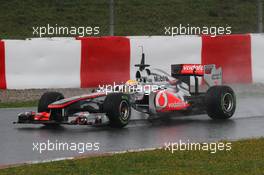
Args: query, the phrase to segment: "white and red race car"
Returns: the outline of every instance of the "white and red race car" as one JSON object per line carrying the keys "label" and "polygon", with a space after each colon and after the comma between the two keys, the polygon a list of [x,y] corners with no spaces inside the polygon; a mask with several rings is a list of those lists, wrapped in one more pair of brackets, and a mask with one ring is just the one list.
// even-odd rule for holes
{"label": "white and red race car", "polygon": [[[149,65],[145,64],[145,56],[142,52],[141,64],[134,65],[139,68],[137,70],[135,80],[130,80],[126,83],[121,85],[108,86],[99,88],[95,92],[85,95],[66,98],[60,93],[56,92],[47,92],[43,94],[38,103],[38,112],[27,112],[18,114],[18,121],[13,123],[20,124],[33,124],[56,125],[66,124],[71,125],[95,125],[110,124],[110,126],[122,128],[128,124],[131,116],[131,108],[141,112],[149,114],[151,116],[158,116],[162,113],[175,113],[175,115],[185,115],[207,113],[213,119],[228,119],[234,114],[236,106],[236,100],[234,92],[229,86],[222,86],[222,73],[221,68],[216,69],[215,65],[187,64],[179,64],[171,65],[171,75],[159,69],[149,69]],[[199,92],[200,83],[209,86],[206,92]],[[191,84],[192,77],[194,80],[194,85]]]}

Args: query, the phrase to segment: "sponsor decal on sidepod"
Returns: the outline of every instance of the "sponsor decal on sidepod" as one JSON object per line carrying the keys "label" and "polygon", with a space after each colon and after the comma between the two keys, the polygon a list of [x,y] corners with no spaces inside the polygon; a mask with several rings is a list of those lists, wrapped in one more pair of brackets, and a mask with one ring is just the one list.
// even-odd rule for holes
{"label": "sponsor decal on sidepod", "polygon": [[172,93],[167,91],[159,91],[157,94],[155,99],[156,109],[159,112],[164,112],[168,111],[181,110],[186,108],[189,107],[189,104],[183,101]]}

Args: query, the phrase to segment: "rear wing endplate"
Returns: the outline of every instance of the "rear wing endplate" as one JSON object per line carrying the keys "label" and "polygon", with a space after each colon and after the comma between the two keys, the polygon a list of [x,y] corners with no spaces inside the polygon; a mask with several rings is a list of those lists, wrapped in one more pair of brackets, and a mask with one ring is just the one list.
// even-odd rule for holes
{"label": "rear wing endplate", "polygon": [[209,65],[204,65],[204,73],[203,77],[205,82],[208,86],[221,85],[222,85],[222,69],[220,66],[217,70],[216,68],[217,67],[213,64]]}

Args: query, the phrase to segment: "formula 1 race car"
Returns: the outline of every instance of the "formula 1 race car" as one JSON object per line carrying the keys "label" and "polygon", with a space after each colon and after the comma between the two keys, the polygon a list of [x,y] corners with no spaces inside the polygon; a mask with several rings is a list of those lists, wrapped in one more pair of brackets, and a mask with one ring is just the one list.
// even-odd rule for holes
{"label": "formula 1 race car", "polygon": [[[149,69],[149,65],[145,64],[145,55],[142,53],[141,63],[136,65],[137,69],[135,80],[128,80],[125,84],[117,85],[111,85],[98,88],[92,93],[85,95],[66,98],[60,93],[56,92],[47,92],[42,95],[38,104],[38,112],[27,112],[19,114],[17,124],[32,124],[57,125],[63,124],[74,125],[96,125],[109,124],[110,126],[120,128],[126,126],[129,122],[131,114],[131,107],[137,111],[149,114],[151,116],[161,116],[158,114],[163,114],[172,113],[176,115],[189,115],[207,113],[213,119],[217,119],[221,120],[230,118],[234,114],[236,106],[236,100],[234,92],[230,87],[222,85],[222,72],[221,68],[216,69],[216,65],[186,64],[177,64],[171,65],[171,75],[159,69]],[[200,84],[209,87],[206,92],[200,92]]]}

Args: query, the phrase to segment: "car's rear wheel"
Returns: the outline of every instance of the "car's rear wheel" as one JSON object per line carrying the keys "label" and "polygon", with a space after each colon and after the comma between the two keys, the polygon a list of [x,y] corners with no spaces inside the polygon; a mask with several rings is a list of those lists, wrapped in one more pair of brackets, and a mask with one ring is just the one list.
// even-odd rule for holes
{"label": "car's rear wheel", "polygon": [[[63,94],[62,94],[58,92],[47,92],[43,94],[40,99],[38,105],[38,112],[50,112],[50,108],[49,110],[48,105],[54,102],[59,100],[64,99],[64,98]],[[48,123],[50,124],[44,124],[47,126],[58,126],[58,124]],[[57,119],[55,118],[59,116],[52,116],[55,121]]]}
{"label": "car's rear wheel", "polygon": [[131,114],[131,107],[129,101],[129,95],[121,93],[111,93],[113,94],[108,94],[103,104],[103,110],[109,118],[110,126],[114,127],[121,128],[127,125],[129,122]]}
{"label": "car's rear wheel", "polygon": [[207,114],[213,119],[227,119],[233,116],[234,113],[236,108],[236,99],[234,91],[229,87],[227,86],[214,86],[209,88],[205,96],[205,101]]}

